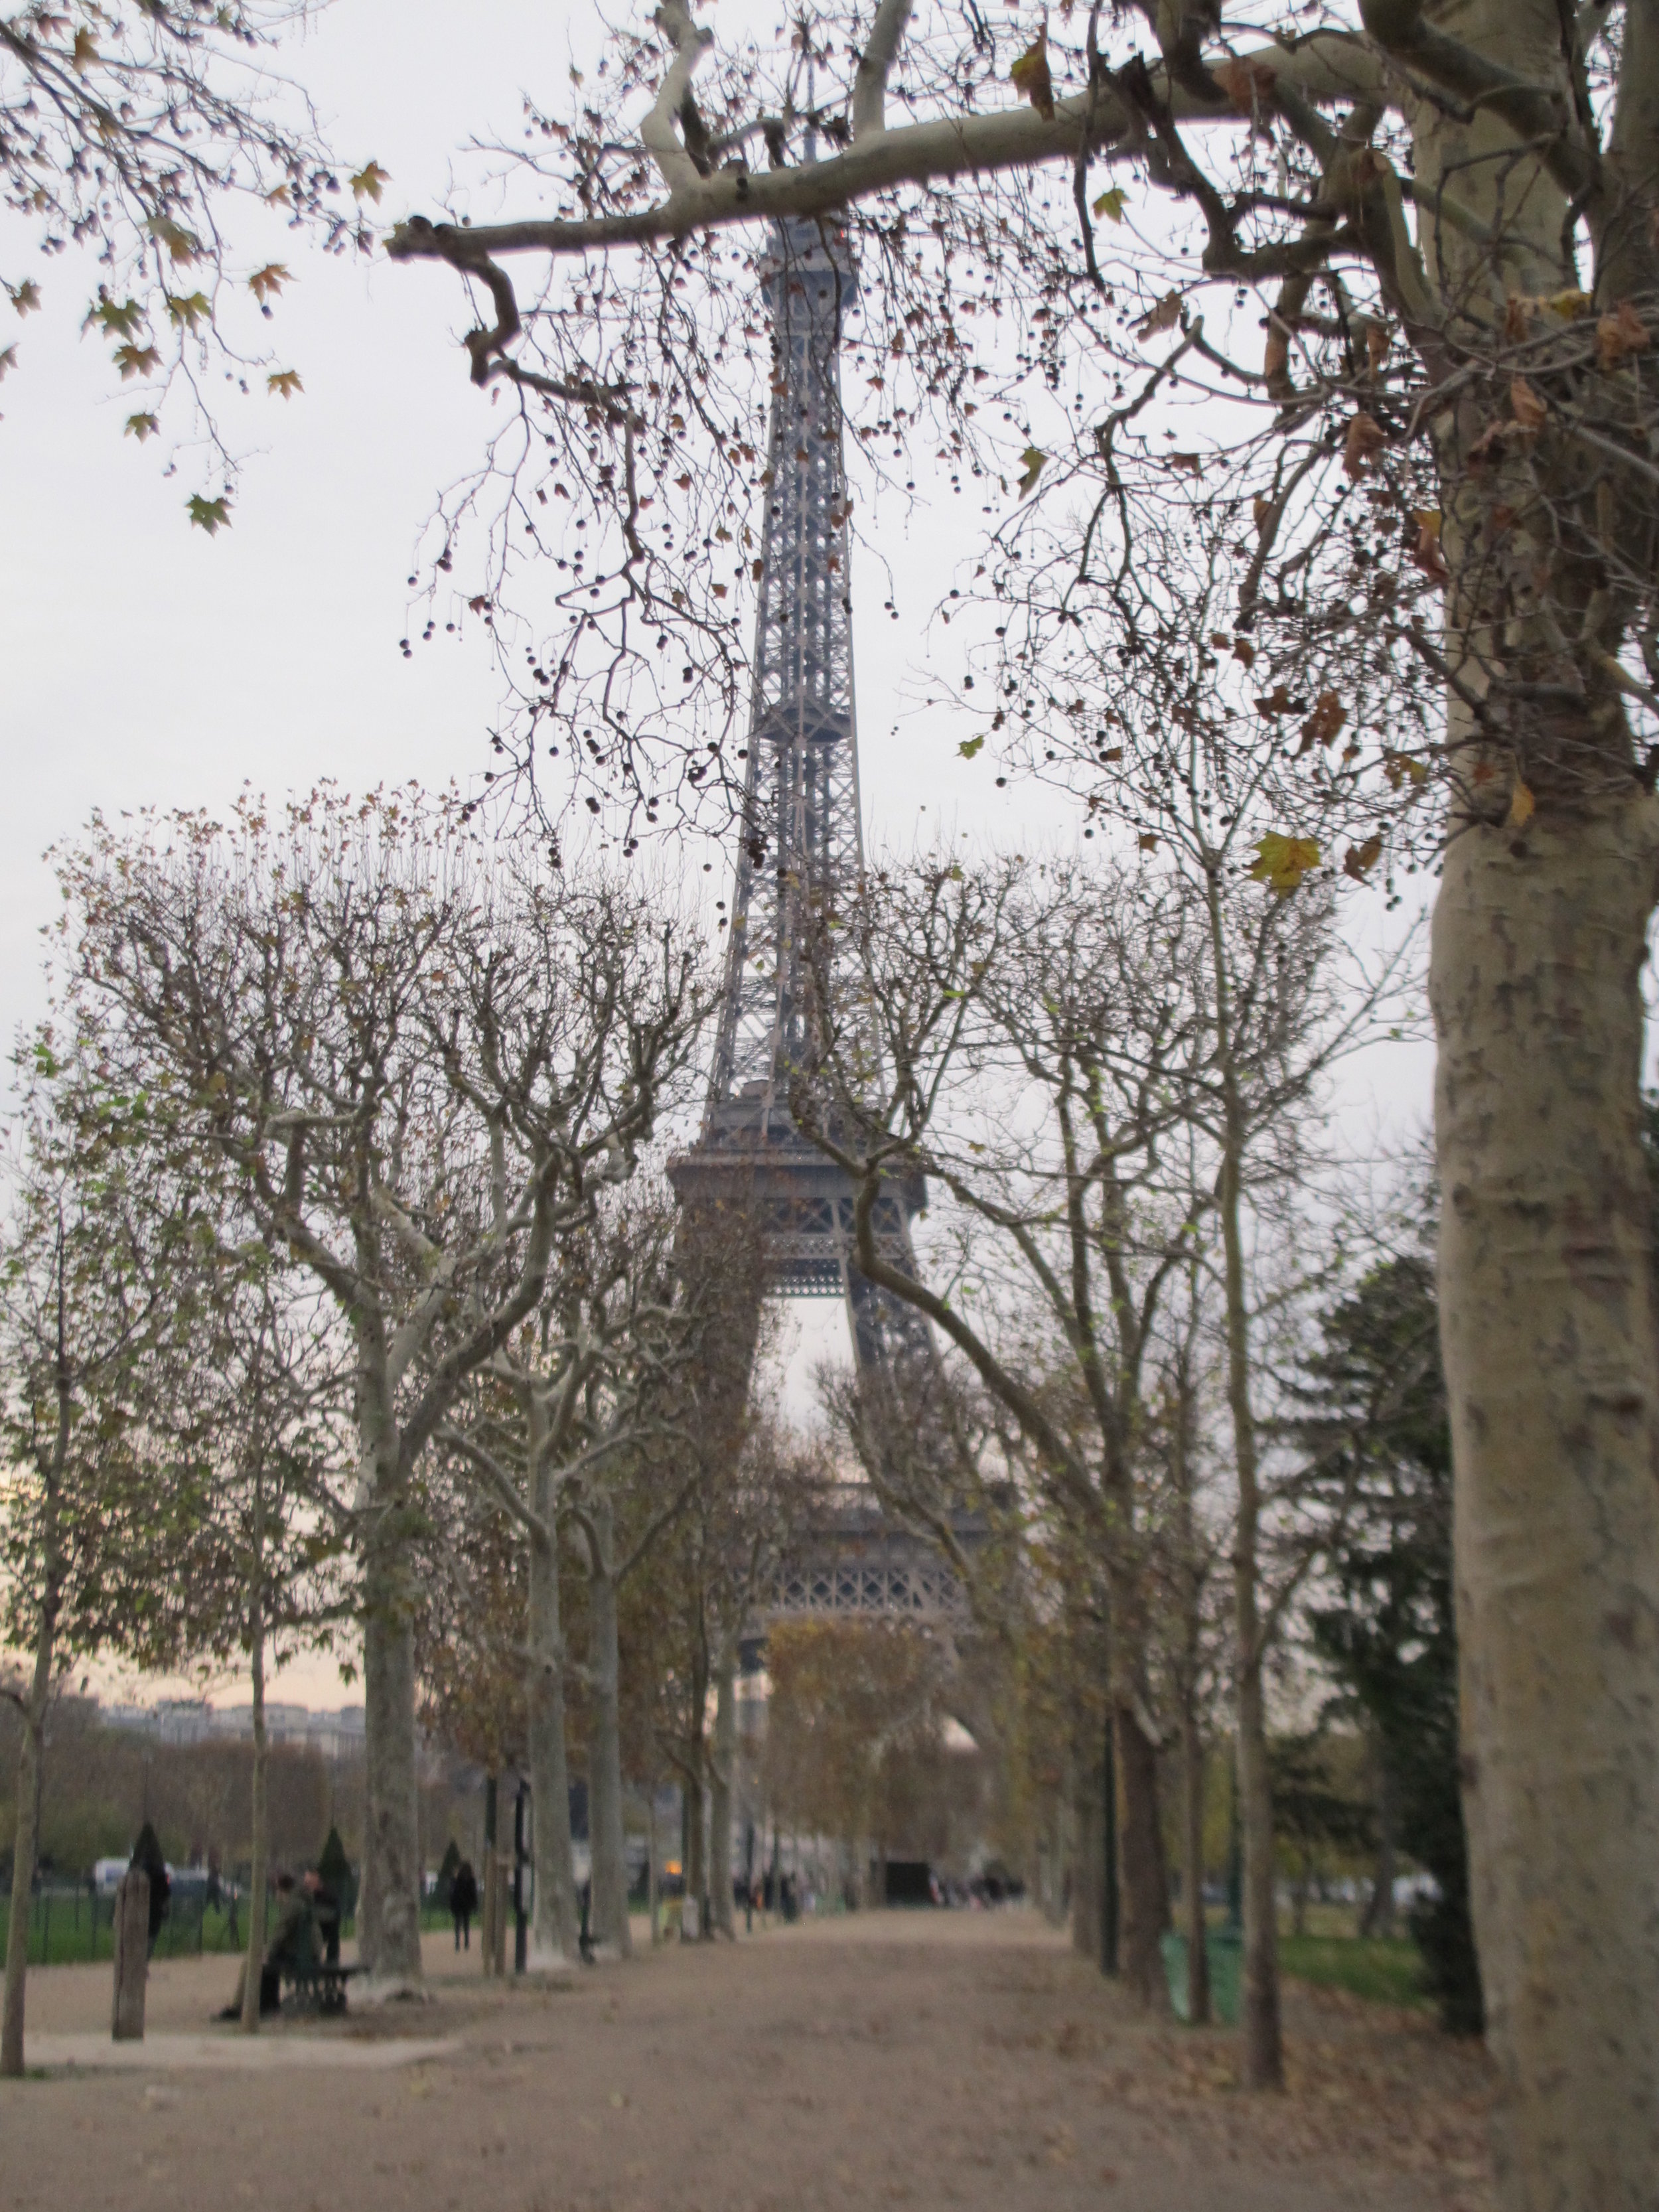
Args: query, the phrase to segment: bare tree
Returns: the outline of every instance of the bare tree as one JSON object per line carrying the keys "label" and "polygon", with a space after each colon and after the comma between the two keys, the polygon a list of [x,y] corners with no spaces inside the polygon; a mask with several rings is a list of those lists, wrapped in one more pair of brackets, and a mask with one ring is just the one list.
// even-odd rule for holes
{"label": "bare tree", "polygon": [[488,865],[454,806],[410,794],[354,804],[326,791],[290,808],[280,829],[245,801],[229,836],[199,815],[147,821],[125,836],[97,824],[88,846],[59,857],[72,988],[105,1015],[106,1048],[125,1079],[169,1097],[230,1174],[259,1230],[313,1273],[343,1314],[354,1336],[356,1485],[353,1505],[363,1625],[369,1817],[360,1921],[365,1960],[383,1980],[420,1976],[412,1581],[419,1461],[465,1383],[537,1309],[556,1242],[591,1217],[596,1189],[629,1173],[634,1147],[649,1133],[659,1089],[689,1053],[702,1008],[696,957],[676,925],[619,885],[548,876],[509,848]]}

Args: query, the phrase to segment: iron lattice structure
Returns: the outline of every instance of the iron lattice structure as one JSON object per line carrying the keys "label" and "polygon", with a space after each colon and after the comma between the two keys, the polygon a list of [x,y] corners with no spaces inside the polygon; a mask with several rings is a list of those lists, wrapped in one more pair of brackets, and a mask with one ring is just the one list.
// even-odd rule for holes
{"label": "iron lattice structure", "polygon": [[[739,1206],[761,1235],[767,1287],[778,1295],[842,1297],[860,1372],[882,1380],[932,1362],[932,1346],[922,1316],[869,1281],[854,1263],[853,1192],[848,1178],[793,1127],[787,1107],[793,1075],[811,1053],[819,993],[836,988],[835,974],[808,957],[810,934],[862,872],[846,487],[839,370],[840,337],[857,296],[857,274],[843,234],[830,224],[799,219],[775,226],[762,276],[775,356],[743,836],[734,889],[721,1009],[705,1116],[697,1143],[673,1165],[672,1182],[688,1209]],[[874,1220],[879,1248],[907,1273],[915,1273],[908,1222],[925,1196],[919,1177],[884,1188]]]}

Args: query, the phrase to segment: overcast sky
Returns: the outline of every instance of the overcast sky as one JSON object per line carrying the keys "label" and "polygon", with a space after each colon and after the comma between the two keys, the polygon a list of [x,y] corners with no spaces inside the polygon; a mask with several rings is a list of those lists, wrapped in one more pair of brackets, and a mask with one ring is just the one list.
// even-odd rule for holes
{"label": "overcast sky", "polygon": [[[272,339],[305,380],[302,398],[233,404],[225,417],[232,442],[248,454],[230,528],[210,539],[184,520],[185,483],[119,429],[131,403],[112,381],[106,349],[77,331],[94,274],[64,259],[40,266],[27,235],[0,216],[0,276],[40,279],[46,307],[16,330],[20,366],[0,388],[0,719],[8,803],[0,812],[0,1026],[8,1038],[40,1008],[39,930],[54,904],[43,851],[88,818],[146,804],[224,805],[246,781],[275,798],[327,775],[354,788],[406,778],[471,784],[482,770],[498,681],[480,640],[400,654],[412,546],[438,491],[476,460],[490,416],[453,340],[465,319],[459,286],[442,269],[287,255],[301,280],[282,302]],[[516,136],[522,88],[555,101],[568,64],[563,11],[526,0],[337,0],[294,60],[343,157],[377,160],[392,173],[380,218],[434,208],[469,138]],[[854,562],[855,632],[866,830],[878,845],[940,833],[1018,842],[1067,833],[1057,802],[1018,783],[997,794],[985,762],[963,763],[946,718],[896,709],[924,665],[926,617],[963,550],[961,510],[876,519],[880,551],[899,580],[901,621],[886,619],[869,557]],[[1359,1146],[1406,1133],[1426,1111],[1426,1054],[1403,1048],[1370,1056],[1347,1077],[1342,1109]],[[846,1343],[838,1309],[812,1308],[794,1352],[795,1384],[817,1355]],[[308,1664],[284,1677],[280,1693],[321,1705],[344,1696],[331,1668]]]}

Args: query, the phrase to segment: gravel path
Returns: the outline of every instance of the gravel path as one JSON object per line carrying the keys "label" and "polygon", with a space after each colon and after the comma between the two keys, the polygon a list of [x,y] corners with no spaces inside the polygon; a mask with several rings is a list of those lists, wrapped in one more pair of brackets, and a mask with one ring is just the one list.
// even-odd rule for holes
{"label": "gravel path", "polygon": [[[318,2030],[281,2026],[271,2042],[305,2045],[250,2072],[161,2066],[0,2082],[0,2154],[6,2212],[215,2212],[250,2204],[276,2212],[826,2212],[893,2205],[1017,2212],[1488,2212],[1483,2060],[1417,2021],[1373,2008],[1293,1993],[1289,2007],[1291,2090],[1283,2099],[1245,2099],[1234,2086],[1234,2039],[1144,2024],[1031,1913],[872,1914],[770,1930],[731,1946],[672,1946],[556,1989],[493,1988],[435,1938],[427,1947],[433,1997]],[[107,2021],[108,1969],[58,1968],[31,1978],[29,2021],[45,2038],[94,2033]],[[224,1960],[163,1962],[150,1990],[151,2028],[204,2040],[205,2014],[227,1995]],[[397,2070],[364,2070],[365,2043],[454,2043],[447,2052],[400,2051]]]}

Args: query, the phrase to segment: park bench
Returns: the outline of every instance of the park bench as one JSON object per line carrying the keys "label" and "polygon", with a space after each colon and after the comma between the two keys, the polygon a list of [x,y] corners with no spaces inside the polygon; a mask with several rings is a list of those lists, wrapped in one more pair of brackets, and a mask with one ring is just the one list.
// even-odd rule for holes
{"label": "park bench", "polygon": [[358,1966],[331,1962],[319,1952],[315,1924],[307,1918],[301,1927],[298,1956],[283,1961],[280,1970],[283,1982],[291,1989],[294,2008],[328,2015],[342,2014],[347,2009],[348,1981],[362,1971]]}

